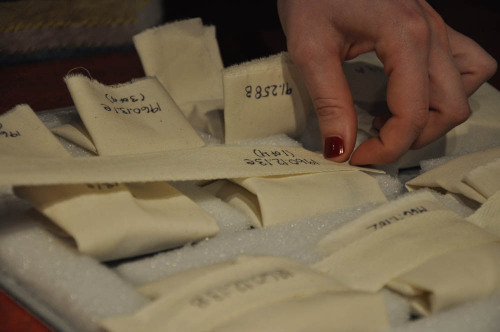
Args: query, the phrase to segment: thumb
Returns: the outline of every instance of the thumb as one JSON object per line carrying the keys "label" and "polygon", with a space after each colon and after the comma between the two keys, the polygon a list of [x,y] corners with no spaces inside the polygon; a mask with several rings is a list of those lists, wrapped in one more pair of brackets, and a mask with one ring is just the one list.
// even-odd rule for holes
{"label": "thumb", "polygon": [[304,54],[291,54],[293,60],[300,72],[306,84],[314,106],[318,119],[323,142],[323,150],[325,158],[338,162],[343,162],[349,159],[355,145],[357,129],[357,119],[350,90],[342,68],[342,60],[339,55],[331,52],[325,52],[324,49],[319,52],[315,52],[309,51]]}

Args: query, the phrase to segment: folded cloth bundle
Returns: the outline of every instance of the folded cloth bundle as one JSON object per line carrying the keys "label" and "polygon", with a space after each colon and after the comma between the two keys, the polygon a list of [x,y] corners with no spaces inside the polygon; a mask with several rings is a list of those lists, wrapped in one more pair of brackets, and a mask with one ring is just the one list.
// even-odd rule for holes
{"label": "folded cloth bundle", "polygon": [[[189,199],[171,186],[163,182],[142,184],[124,184],[112,183],[15,187],[16,194],[28,200],[42,213],[73,237],[79,250],[101,260],[108,260],[129,257],[171,248],[214,235],[218,232],[217,222]],[[49,157],[72,158],[69,154],[26,104],[0,117],[3,128],[19,135],[6,139],[7,143],[1,145],[0,152],[5,155],[11,154],[20,155],[32,153]]]}
{"label": "folded cloth bundle", "polygon": [[276,55],[243,63],[227,68],[223,71],[224,101],[225,143],[270,136],[278,134],[286,134],[294,138],[300,135],[305,128],[307,116],[310,110],[310,98],[304,83],[287,53],[281,53]]}
{"label": "folded cloth bundle", "polygon": [[175,149],[204,146],[204,142],[188,122],[168,93],[154,77],[143,78],[128,83],[112,86],[107,86],[81,75],[68,75],[65,80],[79,114],[95,145],[99,155],[121,155],[163,151]]}
{"label": "folded cloth bundle", "polygon": [[134,36],[134,43],[141,60],[146,76],[156,76],[178,105],[186,117],[194,127],[222,138],[222,119],[217,112],[223,108],[223,92],[221,72],[223,65],[218,46],[214,26],[205,26],[200,18],[194,18],[170,23],[144,31]]}
{"label": "folded cloth bundle", "polygon": [[204,187],[212,193],[248,215],[253,222],[254,227],[268,226],[293,220],[310,217],[319,214],[334,211],[368,203],[381,203],[387,201],[375,178],[359,170],[345,171],[286,176],[256,177],[226,180],[221,180]]}
{"label": "folded cloth bundle", "polygon": [[486,202],[481,205],[482,206],[467,218],[469,222],[473,223],[500,238],[500,191],[497,191],[495,194],[488,198]]}
{"label": "folded cloth bundle", "polygon": [[337,331],[378,331],[387,327],[387,321],[384,303],[380,295],[349,291],[342,285],[325,275],[289,259],[269,256],[241,256],[233,260],[187,271],[147,284],[139,289],[142,293],[154,300],[133,315],[113,317],[103,320],[102,325],[107,331],[135,331],[139,330],[156,331],[214,331],[254,331],[256,319],[265,331],[285,330],[290,331],[300,331],[306,329]]}
{"label": "folded cloth bundle", "polygon": [[352,289],[368,291],[378,291],[393,279],[406,272],[419,266],[434,257],[459,250],[498,241],[497,237],[470,223],[444,205],[431,192],[423,191],[413,195],[409,195],[386,204],[333,231],[322,239],[319,245],[328,256],[314,266]]}
{"label": "folded cloth bundle", "polygon": [[500,146],[486,150],[465,155],[456,158],[444,164],[424,173],[417,177],[409,181],[406,185],[409,190],[415,190],[424,187],[439,188],[451,193],[458,194],[478,202],[483,203],[496,192],[500,189]]}
{"label": "folded cloth bundle", "polygon": [[500,259],[500,242],[493,242],[449,252],[432,258],[420,265],[400,275],[388,283],[388,287],[410,298],[412,306],[419,314],[427,315],[448,309],[470,301],[478,300],[487,296],[500,293],[500,267],[498,263]]}

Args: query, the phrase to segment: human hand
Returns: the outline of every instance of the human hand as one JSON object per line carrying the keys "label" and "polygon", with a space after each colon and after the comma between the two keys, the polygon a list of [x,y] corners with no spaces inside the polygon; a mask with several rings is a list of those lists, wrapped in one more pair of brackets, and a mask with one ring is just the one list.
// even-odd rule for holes
{"label": "human hand", "polygon": [[[278,0],[278,10],[283,29],[287,38],[288,51],[306,83],[318,117],[326,158],[340,162],[348,160],[354,165],[381,164],[394,162],[409,149],[418,149],[437,139],[468,118],[470,111],[467,98],[483,83],[495,73],[497,65],[495,60],[474,41],[447,26],[439,15],[423,0]],[[342,69],[343,62],[373,49],[384,65],[384,71],[388,78],[387,102],[391,115],[374,118],[373,126],[379,130],[379,136],[365,141],[353,153],[357,131],[357,120],[350,91]]]}

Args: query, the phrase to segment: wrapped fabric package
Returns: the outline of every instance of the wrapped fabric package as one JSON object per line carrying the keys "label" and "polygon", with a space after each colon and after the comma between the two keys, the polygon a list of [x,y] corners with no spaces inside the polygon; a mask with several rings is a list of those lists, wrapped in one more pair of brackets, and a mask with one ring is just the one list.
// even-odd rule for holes
{"label": "wrapped fabric package", "polygon": [[187,243],[213,236],[219,231],[216,221],[197,206],[194,202],[167,183],[154,182],[145,184],[103,184],[18,187],[15,193],[29,201],[41,212],[72,236],[75,240],[79,251],[104,261],[137,256],[181,246]]}
{"label": "wrapped fabric package", "polygon": [[491,197],[500,190],[500,155],[497,159],[491,162],[473,169],[468,173],[464,175],[463,181],[472,187],[482,195],[487,198]]}
{"label": "wrapped fabric package", "polygon": [[421,175],[409,181],[406,185],[409,190],[415,190],[422,187],[441,188],[449,192],[462,195],[480,203],[484,203],[489,196],[500,189],[500,185],[498,169],[498,160],[500,157],[500,147],[494,148],[461,156],[456,158]]}
{"label": "wrapped fabric package", "polygon": [[[288,331],[301,331],[300,325],[291,324],[295,315],[308,319],[300,324],[311,325],[336,331],[342,331],[342,326],[353,326],[355,331],[378,331],[387,326],[385,308],[378,295],[347,291],[343,286],[334,280],[303,265],[288,259],[269,256],[240,256],[233,261],[229,261],[194,269],[146,285],[140,288],[142,293],[151,298],[153,302],[132,315],[104,319],[102,325],[109,331],[135,331],[139,330],[156,331],[202,331],[251,329],[250,319],[258,320],[262,314],[267,331],[283,330],[286,326]],[[357,308],[356,312],[350,309],[346,315],[330,315],[330,312],[344,312],[346,305]],[[302,310],[312,311],[316,313],[302,317]],[[291,319],[287,325],[276,318]],[[314,306],[306,309],[306,303]],[[338,328],[334,326],[340,320]]]}
{"label": "wrapped fabric package", "polygon": [[413,196],[406,199],[400,199],[395,202],[388,203],[353,220],[347,225],[325,235],[317,245],[324,253],[335,253],[348,245],[373,233],[373,231],[378,230],[411,216],[421,214],[430,210],[438,211],[448,209],[439,200],[438,202],[431,192],[422,191],[417,193]]}
{"label": "wrapped fabric package", "polygon": [[310,98],[304,83],[300,77],[298,72],[286,52],[271,56],[232,66],[223,70],[224,100],[225,143],[283,134],[293,137],[299,136],[305,128],[307,116],[310,110]]}
{"label": "wrapped fabric package", "polygon": [[[343,246],[337,247],[335,241],[336,233],[326,237],[320,245],[327,250],[332,250],[328,256],[314,266],[352,289],[376,292],[397,276],[422,264],[433,257],[464,248],[497,241],[496,237],[468,222],[459,215],[444,206],[440,206],[439,201],[426,191],[419,195],[414,195],[399,199],[378,208],[371,213],[345,226],[344,234],[348,234],[350,238]],[[413,207],[408,209],[409,203]]]}
{"label": "wrapped fabric package", "polygon": [[500,238],[500,191],[498,191],[488,199],[479,209],[466,218],[469,222],[473,223]]}
{"label": "wrapped fabric package", "polygon": [[[80,251],[102,260],[107,260],[130,257],[174,247],[215,235],[219,230],[216,221],[202,210],[192,201],[164,181],[144,184],[121,184],[115,183],[15,187],[16,194],[26,199],[37,209],[73,237]],[[19,136],[9,140],[9,144],[2,144],[2,153],[7,154],[25,154],[34,151],[40,146],[38,153],[42,152],[49,157],[71,158],[70,155],[28,106],[20,106],[0,118],[5,128],[19,133]]]}
{"label": "wrapped fabric package", "polygon": [[166,24],[161,26],[146,30],[134,36],[134,43],[141,60],[146,76],[156,76],[178,105],[192,125],[196,128],[217,135],[221,135],[220,128],[222,124],[221,120],[217,115],[219,110],[223,109],[223,100],[222,73],[223,66],[215,34],[215,26],[204,26],[200,18],[195,18]]}
{"label": "wrapped fabric package", "polygon": [[231,182],[224,180],[211,184],[205,187],[212,193],[248,215],[253,222],[254,227],[269,226],[297,219],[311,217],[315,215],[331,211],[350,208],[354,206],[369,203],[381,203],[387,201],[376,179],[361,171],[346,171],[287,176],[263,177],[257,177],[237,179],[232,179]]}
{"label": "wrapped fabric package", "polygon": [[420,314],[427,315],[448,309],[461,304],[484,298],[491,295],[500,293],[500,242],[495,242],[449,252],[432,258],[416,268],[406,272],[389,282],[388,287],[410,297],[414,309]]}
{"label": "wrapped fabric package", "polygon": [[326,332],[343,331],[383,331],[388,325],[386,318],[382,313],[385,304],[380,295],[361,292],[345,291],[347,292],[325,292],[305,297],[300,297],[269,305],[253,310],[237,319],[217,327],[217,331],[266,331],[270,332],[283,331],[322,331]]}
{"label": "wrapped fabric package", "polygon": [[[52,158],[24,157],[20,159],[0,154],[0,161],[3,165],[0,169],[0,185],[28,185],[133,182],[205,180],[314,173],[362,170],[379,173],[383,171],[353,166],[346,163],[337,163],[324,159],[322,155],[302,148],[294,147],[252,145],[242,146],[212,145],[200,148],[178,149],[154,153],[102,156],[91,158],[72,158],[68,159]],[[274,160],[256,157],[256,151],[270,153],[281,153],[285,150],[289,157],[282,156]]]}
{"label": "wrapped fabric package", "polygon": [[[65,149],[53,135],[49,132],[44,124],[37,117],[29,105],[22,104],[17,106],[0,117],[0,137],[1,141],[0,148],[0,155],[6,156],[21,157],[28,155],[30,156],[43,158],[52,157],[69,157],[69,153]],[[40,136],[35,139],[38,133],[42,133]]]}
{"label": "wrapped fabric package", "polygon": [[168,150],[203,146],[205,143],[188,122],[176,104],[156,78],[144,78],[124,84],[113,86],[107,86],[81,75],[66,76],[65,80],[79,114],[95,145],[99,155],[121,155],[163,151]]}

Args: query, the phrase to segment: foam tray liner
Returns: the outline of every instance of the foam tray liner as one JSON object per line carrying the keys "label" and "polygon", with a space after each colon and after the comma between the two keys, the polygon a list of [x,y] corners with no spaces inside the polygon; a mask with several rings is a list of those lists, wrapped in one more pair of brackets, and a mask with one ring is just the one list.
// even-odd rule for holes
{"label": "foam tray liner", "polygon": [[[101,331],[97,321],[103,317],[132,313],[145,305],[150,301],[136,290],[137,286],[189,269],[227,260],[242,254],[260,254],[287,257],[308,265],[319,260],[322,255],[315,246],[323,235],[377,206],[376,204],[367,204],[260,229],[251,229],[249,219],[240,212],[191,182],[173,182],[174,186],[194,201],[217,220],[221,231],[216,237],[163,252],[125,260],[103,263],[77,252],[71,239],[59,237],[49,230],[29,204],[15,197],[9,187],[0,187],[0,287],[25,306],[53,329],[59,331]],[[412,316],[409,302],[404,298],[384,288],[383,292],[392,331],[497,331],[500,324],[500,296],[492,296],[473,302],[424,318]],[[413,195],[405,190],[404,183],[419,174],[420,170],[415,168],[398,171],[390,165],[383,167],[387,174],[375,175],[385,195],[390,200],[406,195]],[[76,121],[78,117],[74,107],[37,113],[49,128]],[[466,216],[472,213],[471,209],[454,201],[443,198],[443,202],[459,214]],[[283,135],[262,141],[267,144],[284,145],[294,145],[299,144]],[[64,141],[65,146],[75,155],[85,154],[81,149]],[[307,134],[300,143],[309,148],[314,147],[308,139],[315,134]],[[425,163],[426,170],[443,162],[438,159]],[[206,141],[213,139],[205,136]]]}

